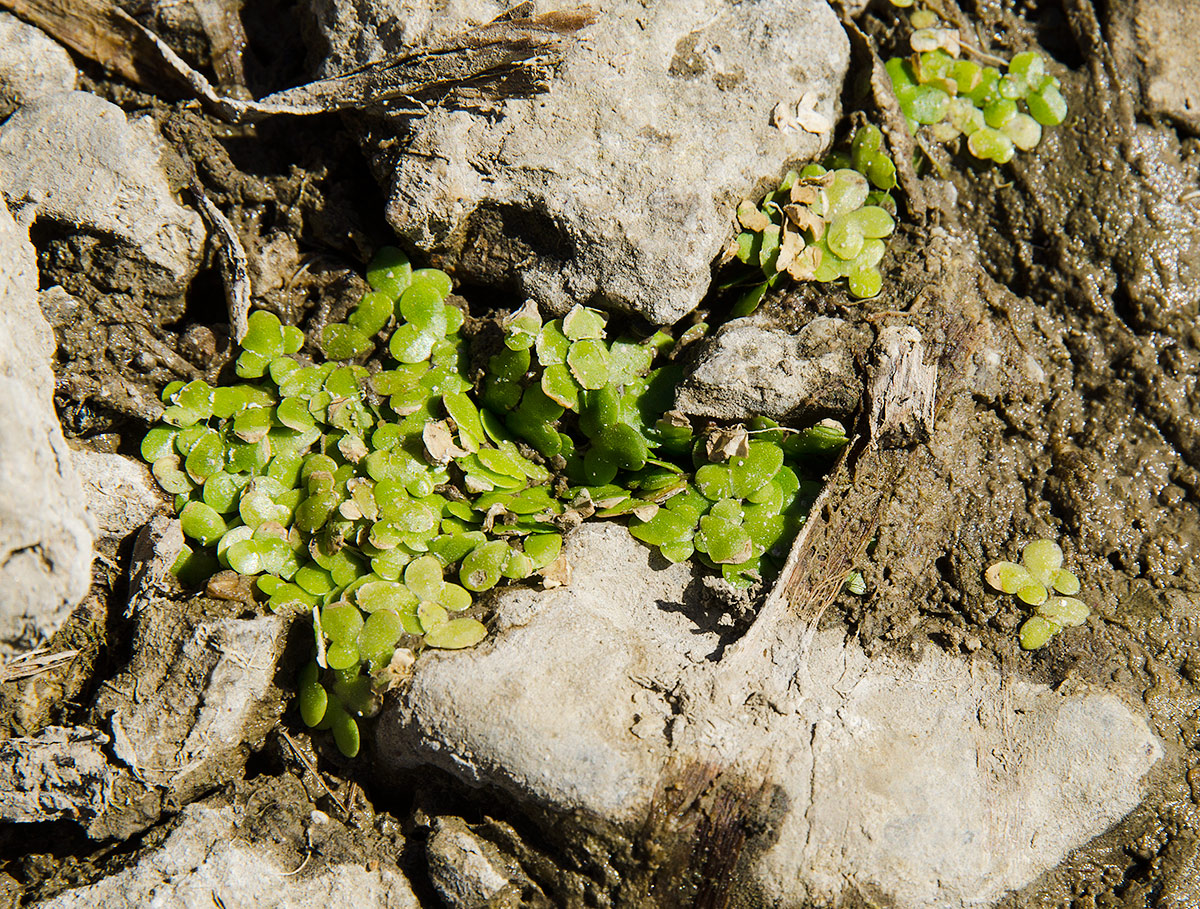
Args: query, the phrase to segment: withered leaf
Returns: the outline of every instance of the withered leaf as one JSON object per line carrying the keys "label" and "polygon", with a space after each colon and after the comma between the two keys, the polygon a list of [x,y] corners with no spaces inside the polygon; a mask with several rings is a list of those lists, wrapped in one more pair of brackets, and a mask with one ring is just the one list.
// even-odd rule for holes
{"label": "withered leaf", "polygon": [[820,265],[823,258],[822,250],[814,246],[810,246],[797,255],[787,267],[787,273],[795,281],[805,281],[812,280],[816,270]]}
{"label": "withered leaf", "polygon": [[795,204],[786,205],[783,210],[789,221],[801,230],[808,230],[812,232],[814,240],[818,240],[823,236],[826,225],[824,219],[818,215],[805,205]]}
{"label": "withered leaf", "polygon": [[739,205],[737,211],[737,217],[740,225],[749,231],[760,232],[766,229],[771,223],[769,218],[750,200],[743,200]]}
{"label": "withered leaf", "polygon": [[644,505],[641,505],[631,509],[631,513],[640,520],[648,521],[654,517],[658,512],[660,506],[653,502],[648,502]]}
{"label": "withered leaf", "polygon": [[254,592],[254,578],[231,570],[224,570],[216,573],[207,582],[205,591],[208,596],[217,599],[249,603],[253,603],[255,599]]}
{"label": "withered leaf", "polygon": [[456,444],[452,433],[445,421],[430,421],[425,424],[422,430],[422,439],[428,455],[433,462],[440,465],[448,463],[452,458],[466,456],[469,452]]}
{"label": "withered leaf", "polygon": [[704,443],[706,456],[710,462],[720,462],[736,457],[745,457],[749,452],[749,435],[744,426],[739,425],[732,427],[709,427]]}
{"label": "withered leaf", "polygon": [[572,577],[572,568],[565,556],[561,555],[537,573],[542,577],[543,586],[548,589],[570,585]]}
{"label": "withered leaf", "polygon": [[780,271],[787,271],[798,255],[804,251],[806,244],[802,236],[791,224],[785,223],[783,233],[783,238],[776,263],[776,269]]}

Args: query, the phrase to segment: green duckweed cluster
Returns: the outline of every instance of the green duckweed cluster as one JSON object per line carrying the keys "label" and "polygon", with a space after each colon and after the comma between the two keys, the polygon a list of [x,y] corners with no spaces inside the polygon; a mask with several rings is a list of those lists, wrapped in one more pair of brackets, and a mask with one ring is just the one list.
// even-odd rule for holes
{"label": "green duckweed cluster", "polygon": [[[870,123],[857,128],[847,150],[834,151],[823,163],[788,173],[778,188],[757,204],[745,200],[736,211],[740,232],[731,254],[755,271],[736,277],[727,287],[743,288],[732,314],[748,315],[785,275],[796,281],[836,282],[845,277],[850,293],[859,300],[876,296],[883,286],[879,265],[895,227],[897,206],[891,192],[897,187],[896,165],[885,149],[880,129]],[[934,140],[948,145],[965,138],[965,147],[975,158],[1003,164],[1011,160],[1017,150],[1030,151],[1039,144],[1044,128],[1063,123],[1068,109],[1057,78],[1047,73],[1044,59],[1035,52],[1017,53],[1003,69],[960,57],[964,48],[957,29],[946,26],[931,10],[919,9],[911,14],[910,56],[887,59],[885,66],[911,134],[925,129]],[[895,7],[910,7],[913,0],[892,0]]]}
{"label": "green duckweed cluster", "polygon": [[976,158],[1002,164],[1011,160],[1017,150],[1030,151],[1040,143],[1043,128],[1063,123],[1068,109],[1057,79],[1046,72],[1044,59],[1036,52],[1017,53],[1004,70],[960,57],[962,49],[958,30],[947,26],[930,10],[916,10],[911,16],[910,55],[885,61],[894,91],[912,133],[926,127],[934,140],[949,144],[965,137],[967,150]]}
{"label": "green duckweed cluster", "polygon": [[765,294],[785,274],[794,280],[827,283],[847,279],[850,292],[857,298],[873,297],[881,290],[882,278],[878,266],[886,250],[886,239],[894,232],[896,205],[889,192],[896,186],[896,165],[882,148],[882,134],[876,126],[864,125],[855,132],[848,152],[834,152],[824,161],[787,174],[777,189],[757,204],[745,200],[736,212],[741,229],[734,252],[738,260],[760,271],[740,281],[754,284],[735,305],[735,316],[753,312]]}
{"label": "green duckweed cluster", "polygon": [[[821,425],[799,434],[764,420],[714,433],[696,433],[684,415],[669,410],[681,370],[669,357],[676,342],[663,331],[642,340],[607,337],[605,314],[581,307],[545,323],[532,303],[507,318],[489,356],[474,349],[463,333],[464,311],[449,301],[450,277],[434,269],[413,270],[401,252],[385,248],[367,269],[370,289],[344,322],[324,327],[320,364],[301,354],[305,336],[267,311],[254,311],[235,367],[241,384],[216,388],[202,381],[173,383],[164,390],[165,412],[140,449],[161,486],[173,495],[188,546],[176,567],[182,579],[198,584],[223,568],[248,577],[269,608],[311,615],[315,657],[299,675],[299,708],[306,725],[331,732],[343,754],[359,751],[360,720],[378,710],[380,686],[398,650],[471,647],[486,636],[486,627],[471,613],[476,595],[506,580],[561,577],[562,532],[585,518],[627,516],[631,533],[674,562],[696,555],[735,584],[747,585],[776,568],[820,485],[800,467],[846,444],[842,432]],[[471,362],[487,364],[476,376]]]}
{"label": "green duckweed cluster", "polygon": [[1004,561],[991,564],[985,572],[985,580],[992,588],[1007,594],[1013,594],[1024,603],[1036,608],[1036,613],[1023,623],[1019,632],[1020,645],[1026,650],[1039,649],[1064,628],[1082,625],[1090,614],[1088,606],[1074,596],[1081,589],[1077,576],[1063,567],[1063,551],[1053,540],[1039,538],[1023,548],[1020,564]]}

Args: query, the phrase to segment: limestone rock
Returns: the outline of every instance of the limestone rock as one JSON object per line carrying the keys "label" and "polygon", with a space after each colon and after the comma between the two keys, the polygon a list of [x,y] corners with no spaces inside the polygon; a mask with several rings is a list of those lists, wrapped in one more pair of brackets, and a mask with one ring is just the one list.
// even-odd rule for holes
{"label": "limestone rock", "polygon": [[[172,906],[269,906],[285,909],[327,909],[332,906],[387,907],[391,909],[419,909],[419,902],[393,858],[383,857],[364,868],[345,845],[363,838],[341,823],[311,808],[301,793],[287,792],[300,786],[268,781],[251,797],[226,805],[217,800],[184,808],[169,835],[158,846],[145,850],[134,864],[94,883],[68,890],[38,904],[39,909],[120,909],[161,904],[164,899]],[[368,851],[360,846],[360,856]]]}
{"label": "limestone rock", "polygon": [[0,12],[0,120],[6,118],[22,105],[43,95],[73,90],[77,84],[78,73],[67,51],[41,31],[6,12]]}
{"label": "limestone rock", "polygon": [[53,334],[38,309],[36,257],[24,226],[20,227],[0,200],[0,349],[0,653],[10,652],[15,645],[32,645],[53,633],[89,589],[92,540],[83,494],[53,406],[54,378],[49,362],[54,350]]}
{"label": "limestone rock", "polygon": [[[803,716],[782,719],[769,740],[775,748],[771,776],[799,809],[782,819],[776,844],[762,857],[755,875],[763,889],[785,906],[807,898],[830,899],[843,891],[849,879],[864,893],[886,893],[897,908],[992,906],[1007,892],[1031,881],[1132,810],[1143,796],[1142,778],[1164,753],[1145,720],[1115,695],[1081,685],[1074,690],[1005,679],[994,668],[979,668],[932,647],[916,663],[869,657],[837,629],[817,635],[797,686],[812,699]],[[804,736],[802,748],[789,748],[797,736]]]}
{"label": "limestone rock", "polygon": [[442,817],[435,820],[433,833],[427,844],[426,853],[430,879],[447,909],[516,909],[522,905],[520,885],[526,882],[518,866],[502,854],[494,844],[474,833],[460,817]]}
{"label": "limestone rock", "polygon": [[[834,125],[848,61],[848,42],[832,9],[822,0],[775,0],[732,6],[719,0],[607,0],[589,5],[598,12],[596,23],[581,31],[545,95],[504,101],[497,113],[444,105],[413,121],[397,120],[376,130],[366,145],[380,180],[389,189],[388,220],[404,241],[430,253],[461,280],[506,284],[559,314],[575,302],[635,312],[658,324],[670,323],[695,308],[710,286],[712,265],[733,236],[736,204],[765,190],[793,164],[811,159],[827,148],[831,133],[773,126],[775,105],[812,110]],[[502,4],[411,2],[407,0],[323,0],[317,11],[322,43],[331,50],[324,72],[343,70],[405,43],[443,35],[503,12]],[[401,134],[397,144],[379,141],[388,129]]]}
{"label": "limestone rock", "polygon": [[644,811],[668,751],[666,719],[672,713],[666,693],[687,665],[706,659],[718,647],[718,635],[697,633],[694,623],[682,611],[683,595],[694,575],[686,563],[653,570],[651,551],[632,539],[625,528],[607,523],[582,526],[567,541],[563,552],[575,572],[571,586],[540,593],[523,589],[506,590],[496,598],[498,633],[471,651],[429,652],[419,660],[412,686],[394,712],[379,725],[381,756],[392,767],[438,766],[474,785],[490,785],[561,811],[589,809],[610,818],[633,823]]}
{"label": "limestone rock", "polygon": [[100,732],[84,728],[48,727],[34,737],[10,739],[0,743],[0,820],[6,823],[39,823],[67,818],[86,824],[103,812],[111,798],[116,771],[110,766],[102,748],[110,741]]}
{"label": "limestone rock", "polygon": [[865,346],[845,321],[817,316],[794,334],[773,326],[756,316],[727,322],[698,352],[693,369],[678,389],[675,408],[689,414],[741,421],[752,415],[811,422],[826,417],[846,419],[856,408],[864,386],[855,369],[855,348]]}
{"label": "limestone rock", "polygon": [[[1029,882],[1130,811],[1142,797],[1142,778],[1164,752],[1142,716],[1115,695],[1086,685],[1058,687],[1005,678],[993,667],[930,647],[914,661],[869,656],[838,627],[816,634],[783,694],[756,701],[757,678],[723,679],[730,703],[704,699],[705,681],[722,675],[721,635],[704,616],[679,605],[696,599],[692,569],[684,565],[655,569],[648,552],[617,525],[583,526],[563,550],[576,569],[571,587],[543,593],[510,590],[497,597],[499,631],[476,650],[424,655],[417,663],[410,690],[380,720],[378,757],[389,771],[433,765],[468,783],[500,789],[541,817],[581,813],[637,836],[654,819],[672,818],[669,800],[686,791],[724,793],[730,832],[757,830],[744,850],[736,884],[765,895],[769,905],[836,904],[852,890],[899,909],[984,907]],[[685,856],[704,844],[686,842]]]}
{"label": "limestone rock", "polygon": [[1178,4],[1165,0],[1137,0],[1133,4],[1133,21],[1136,52],[1145,68],[1143,91],[1150,113],[1164,115],[1184,124],[1194,132],[1200,133],[1200,9],[1193,4]]}
{"label": "limestone rock", "polygon": [[175,201],[160,164],[161,139],[148,117],[130,122],[120,108],[88,92],[65,92],[39,98],[23,106],[0,128],[0,189],[11,202],[34,203],[38,218],[53,221],[65,228],[116,238],[136,262],[150,266],[157,289],[164,293],[181,291],[199,267],[206,234],[199,215]]}
{"label": "limestone rock", "polygon": [[146,464],[123,455],[75,449],[72,453],[73,462],[81,478],[88,504],[88,511],[96,525],[100,537],[116,543],[138,530],[156,514],[171,511],[170,502],[155,482]]}

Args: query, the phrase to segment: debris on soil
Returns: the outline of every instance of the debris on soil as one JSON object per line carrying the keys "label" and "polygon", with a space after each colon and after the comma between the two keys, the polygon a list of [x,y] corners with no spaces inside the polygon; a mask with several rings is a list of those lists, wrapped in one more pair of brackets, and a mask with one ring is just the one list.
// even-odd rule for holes
{"label": "debris on soil", "polygon": [[549,905],[534,883],[526,876],[517,862],[504,854],[490,841],[474,832],[463,819],[450,816],[434,818],[431,835],[426,846],[430,878],[446,909],[484,909],[488,907],[514,907],[536,905],[531,890],[537,894],[545,905]]}

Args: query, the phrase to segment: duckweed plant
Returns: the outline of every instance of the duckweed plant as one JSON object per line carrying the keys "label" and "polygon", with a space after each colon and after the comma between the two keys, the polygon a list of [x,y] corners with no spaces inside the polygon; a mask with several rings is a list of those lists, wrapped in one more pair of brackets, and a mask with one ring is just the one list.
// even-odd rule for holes
{"label": "duckweed plant", "polygon": [[306,725],[331,732],[340,750],[351,757],[359,750],[360,720],[375,713],[387,675],[419,648],[469,648],[484,639],[487,629],[470,611],[477,595],[502,582],[542,575],[547,586],[562,577],[562,531],[588,517],[627,518],[630,532],[672,562],[696,557],[736,585],[748,585],[776,569],[821,484],[800,466],[845,445],[845,435],[824,425],[797,434],[765,421],[700,435],[682,414],[669,410],[681,369],[667,358],[675,342],[661,330],[647,339],[608,338],[605,314],[578,306],[561,318],[545,321],[531,303],[506,319],[500,335],[480,377],[473,376],[463,310],[448,302],[451,280],[443,271],[413,268],[400,251],[385,248],[367,269],[369,290],[344,322],[326,326],[321,337],[322,363],[303,356],[304,334],[266,311],[254,311],[235,367],[242,384],[218,388],[201,381],[171,383],[164,391],[164,418],[146,436],[141,449],[160,485],[172,495],[189,545],[176,567],[182,578],[199,584],[222,568],[251,578],[268,607],[311,615],[315,656],[299,675],[299,708]]}
{"label": "duckweed plant", "polygon": [[929,9],[918,9],[911,14],[910,56],[887,59],[886,65],[896,97],[912,134],[925,129],[932,139],[949,145],[965,137],[967,151],[976,158],[1002,164],[1011,160],[1017,150],[1030,151],[1041,141],[1043,128],[1063,123],[1068,108],[1060,90],[1059,80],[1046,72],[1044,59],[1034,51],[1015,54],[1004,70],[960,57],[963,48],[958,29],[950,27]]}
{"label": "duckweed plant", "polygon": [[882,132],[870,124],[858,128],[847,152],[835,152],[824,161],[787,174],[777,190],[757,204],[744,200],[736,212],[741,229],[734,252],[740,262],[758,269],[760,273],[740,280],[753,282],[735,306],[734,316],[752,313],[766,293],[786,275],[797,281],[834,282],[846,277],[851,294],[861,299],[875,296],[883,286],[878,266],[886,250],[885,239],[894,232],[896,205],[889,192],[896,186],[896,165],[882,148]]}
{"label": "duckweed plant", "polygon": [[[736,278],[729,286],[747,286],[734,307],[733,316],[748,315],[785,275],[796,281],[830,283],[846,278],[850,293],[859,300],[876,296],[883,286],[879,265],[886,251],[886,240],[894,231],[897,206],[892,194],[897,185],[896,168],[878,127],[868,123],[855,130],[848,150],[836,150],[821,164],[788,173],[778,188],[757,204],[745,200],[736,211],[740,230],[732,255],[755,271]],[[885,66],[911,134],[923,132],[945,145],[963,144],[974,158],[1005,164],[1019,151],[1030,151],[1041,142],[1043,128],[1062,124],[1068,111],[1058,80],[1047,72],[1044,59],[1036,52],[1020,52],[1003,69],[960,57],[966,46],[957,32],[927,8],[911,13],[910,56],[887,59]],[[898,7],[912,6],[911,0],[892,1]]]}
{"label": "duckweed plant", "polygon": [[1023,548],[1020,564],[1004,561],[991,564],[985,572],[985,580],[992,588],[1007,594],[1013,594],[1024,603],[1036,608],[1036,614],[1027,619],[1020,628],[1019,637],[1022,648],[1028,650],[1039,649],[1064,628],[1082,625],[1090,614],[1088,606],[1074,596],[1080,589],[1080,583],[1076,575],[1063,567],[1063,552],[1056,542],[1048,539],[1037,539]]}

